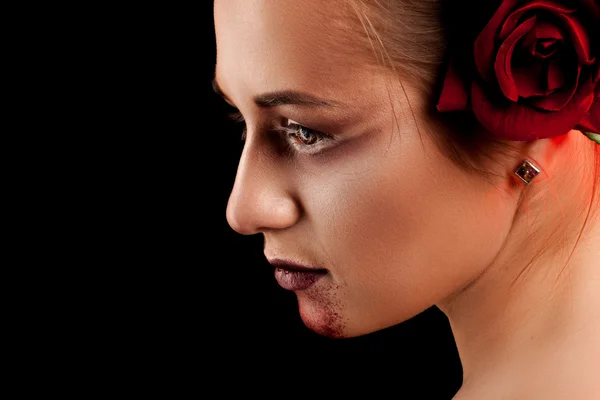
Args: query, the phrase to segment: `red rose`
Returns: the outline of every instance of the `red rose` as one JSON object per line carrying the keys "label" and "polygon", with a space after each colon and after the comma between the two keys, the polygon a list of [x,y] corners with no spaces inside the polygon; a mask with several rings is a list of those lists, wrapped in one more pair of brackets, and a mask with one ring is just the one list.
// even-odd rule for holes
{"label": "red rose", "polygon": [[455,63],[451,62],[445,77],[440,98],[437,106],[440,111],[471,110],[482,125],[495,135],[504,139],[522,141],[553,137],[567,133],[570,129],[580,129],[598,133],[600,129],[600,2],[596,0],[573,0],[560,2],[548,0],[504,0],[475,41],[472,73],[470,77],[459,76],[454,68]]}

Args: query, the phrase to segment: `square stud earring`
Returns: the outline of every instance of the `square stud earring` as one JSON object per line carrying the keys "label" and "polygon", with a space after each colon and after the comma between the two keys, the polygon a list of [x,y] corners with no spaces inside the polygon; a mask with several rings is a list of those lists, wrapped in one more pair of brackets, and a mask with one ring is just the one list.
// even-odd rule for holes
{"label": "square stud earring", "polygon": [[515,170],[515,174],[526,184],[528,184],[539,174],[540,170],[528,160],[524,160],[520,166]]}

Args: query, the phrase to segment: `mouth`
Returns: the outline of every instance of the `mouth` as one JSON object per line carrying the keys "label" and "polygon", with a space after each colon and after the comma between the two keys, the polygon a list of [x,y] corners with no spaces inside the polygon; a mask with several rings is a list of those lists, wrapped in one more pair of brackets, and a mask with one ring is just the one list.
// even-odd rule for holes
{"label": "mouth", "polygon": [[305,290],[316,284],[318,280],[325,276],[328,272],[325,268],[318,268],[308,265],[304,265],[285,260],[273,259],[268,262],[275,267],[275,278],[281,287],[288,290],[295,291]]}

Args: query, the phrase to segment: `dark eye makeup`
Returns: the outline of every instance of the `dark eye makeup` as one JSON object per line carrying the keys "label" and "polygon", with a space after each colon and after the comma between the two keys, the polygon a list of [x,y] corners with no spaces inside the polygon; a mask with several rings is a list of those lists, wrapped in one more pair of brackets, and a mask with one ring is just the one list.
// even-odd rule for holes
{"label": "dark eye makeup", "polygon": [[[324,142],[334,140],[332,136],[328,134],[314,130],[289,119],[285,119],[284,123],[279,125],[273,126],[272,130],[282,134],[288,145],[298,152],[311,154],[317,151],[321,151]],[[241,139],[245,141],[247,130],[245,124],[245,120],[241,112],[236,111],[229,114],[229,118],[236,123],[242,123],[244,126]]]}

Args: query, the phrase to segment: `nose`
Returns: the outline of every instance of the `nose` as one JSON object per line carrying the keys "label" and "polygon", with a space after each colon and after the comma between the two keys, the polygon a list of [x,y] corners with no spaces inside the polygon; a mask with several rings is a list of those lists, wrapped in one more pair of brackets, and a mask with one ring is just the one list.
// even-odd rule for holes
{"label": "nose", "polygon": [[226,213],[227,221],[233,230],[244,235],[250,235],[269,230],[283,229],[293,226],[298,220],[300,213],[297,202],[290,194],[291,183],[282,166],[278,164],[276,157],[270,154],[264,149],[259,148],[257,142],[247,139],[239,163],[233,188],[229,198]]}

